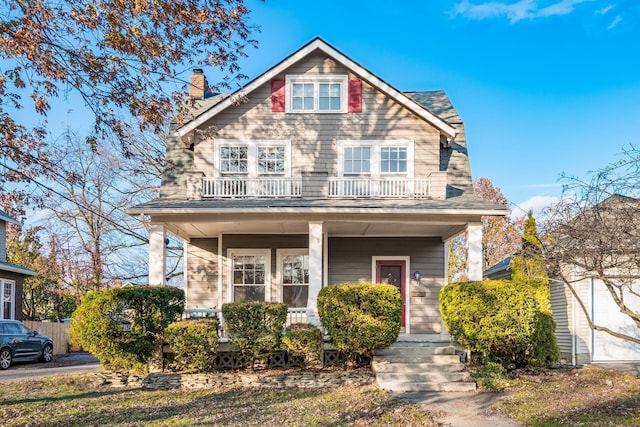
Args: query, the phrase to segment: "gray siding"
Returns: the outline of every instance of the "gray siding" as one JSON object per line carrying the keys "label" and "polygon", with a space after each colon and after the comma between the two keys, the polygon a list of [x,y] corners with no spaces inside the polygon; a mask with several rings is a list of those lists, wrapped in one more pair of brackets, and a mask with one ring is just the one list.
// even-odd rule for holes
{"label": "gray siding", "polygon": [[571,361],[572,343],[571,333],[570,329],[571,297],[570,291],[568,291],[562,283],[558,283],[554,281],[550,285],[550,300],[553,314],[553,318],[556,324],[556,329],[555,333],[562,358],[569,362]]}
{"label": "gray siding", "polygon": [[165,164],[162,176],[160,191],[160,198],[173,198],[182,199],[186,197],[187,193],[187,184],[190,172],[194,171],[194,155],[193,150],[187,148],[178,140],[170,135],[176,130],[172,127],[168,135],[165,139],[166,147],[165,160]]}
{"label": "gray siding", "polygon": [[410,296],[409,308],[410,312],[410,330],[412,334],[437,334],[442,332],[442,323],[439,311],[438,297],[440,289],[444,286],[444,245],[439,239],[433,238],[329,238],[329,284],[352,282],[373,281],[372,275],[372,256],[410,256],[410,275],[417,270],[421,271],[422,277],[419,284],[412,279],[408,289]]}
{"label": "gray siding", "polygon": [[218,244],[217,239],[212,238],[208,239],[192,239],[188,245],[187,262],[187,301],[186,308],[207,308],[218,307],[218,287],[217,248]]}

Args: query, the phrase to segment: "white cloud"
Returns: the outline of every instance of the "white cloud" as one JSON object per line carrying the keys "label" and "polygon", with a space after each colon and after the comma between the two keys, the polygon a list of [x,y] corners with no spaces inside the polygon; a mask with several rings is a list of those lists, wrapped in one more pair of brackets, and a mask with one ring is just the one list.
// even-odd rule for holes
{"label": "white cloud", "polygon": [[540,6],[537,0],[520,0],[514,3],[510,3],[499,1],[492,1],[483,3],[475,4],[470,3],[469,0],[464,0],[455,5],[452,11],[453,15],[462,15],[471,19],[480,20],[495,17],[507,17],[511,23],[515,23],[524,19],[533,19],[537,18],[564,15],[572,13],[576,5],[587,2],[592,2],[597,0],[560,0],[546,6]]}
{"label": "white cloud", "polygon": [[610,30],[616,27],[622,20],[621,16],[617,15],[619,16],[616,16],[609,26],[608,25],[607,29]]}
{"label": "white cloud", "polygon": [[535,218],[538,219],[542,211],[546,208],[558,202],[560,198],[553,196],[535,196],[521,203],[512,209],[511,216],[515,218],[521,217],[527,214],[531,210]]}
{"label": "white cloud", "polygon": [[595,12],[598,14],[603,15],[605,15],[606,14],[614,8],[616,7],[616,4],[609,4],[609,5]]}

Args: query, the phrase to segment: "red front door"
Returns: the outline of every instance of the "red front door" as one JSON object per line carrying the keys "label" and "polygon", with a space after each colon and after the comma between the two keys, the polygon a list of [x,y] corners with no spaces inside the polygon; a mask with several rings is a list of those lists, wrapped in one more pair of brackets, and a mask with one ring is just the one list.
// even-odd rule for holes
{"label": "red front door", "polygon": [[376,262],[376,283],[383,283],[396,286],[400,291],[402,302],[402,310],[401,327],[405,327],[405,291],[406,285],[405,281],[406,271],[406,262],[399,260],[380,260]]}

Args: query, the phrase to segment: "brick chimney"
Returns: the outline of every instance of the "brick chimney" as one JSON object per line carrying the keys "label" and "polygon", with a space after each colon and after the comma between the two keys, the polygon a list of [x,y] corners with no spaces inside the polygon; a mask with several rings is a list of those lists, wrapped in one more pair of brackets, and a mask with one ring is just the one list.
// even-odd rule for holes
{"label": "brick chimney", "polygon": [[204,99],[206,94],[208,91],[208,84],[206,78],[203,73],[203,69],[193,69],[193,74],[191,77],[190,83],[189,96],[195,99]]}

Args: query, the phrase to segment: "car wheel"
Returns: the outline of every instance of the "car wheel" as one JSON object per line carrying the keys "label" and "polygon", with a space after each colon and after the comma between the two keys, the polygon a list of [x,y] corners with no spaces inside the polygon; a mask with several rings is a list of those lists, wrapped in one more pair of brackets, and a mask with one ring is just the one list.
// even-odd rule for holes
{"label": "car wheel", "polygon": [[43,349],[41,354],[39,358],[39,361],[44,362],[48,362],[52,361],[53,357],[53,349],[51,344],[46,344]]}
{"label": "car wheel", "polygon": [[8,369],[11,364],[12,359],[12,355],[10,350],[8,348],[4,348],[0,350],[0,369],[4,370]]}

